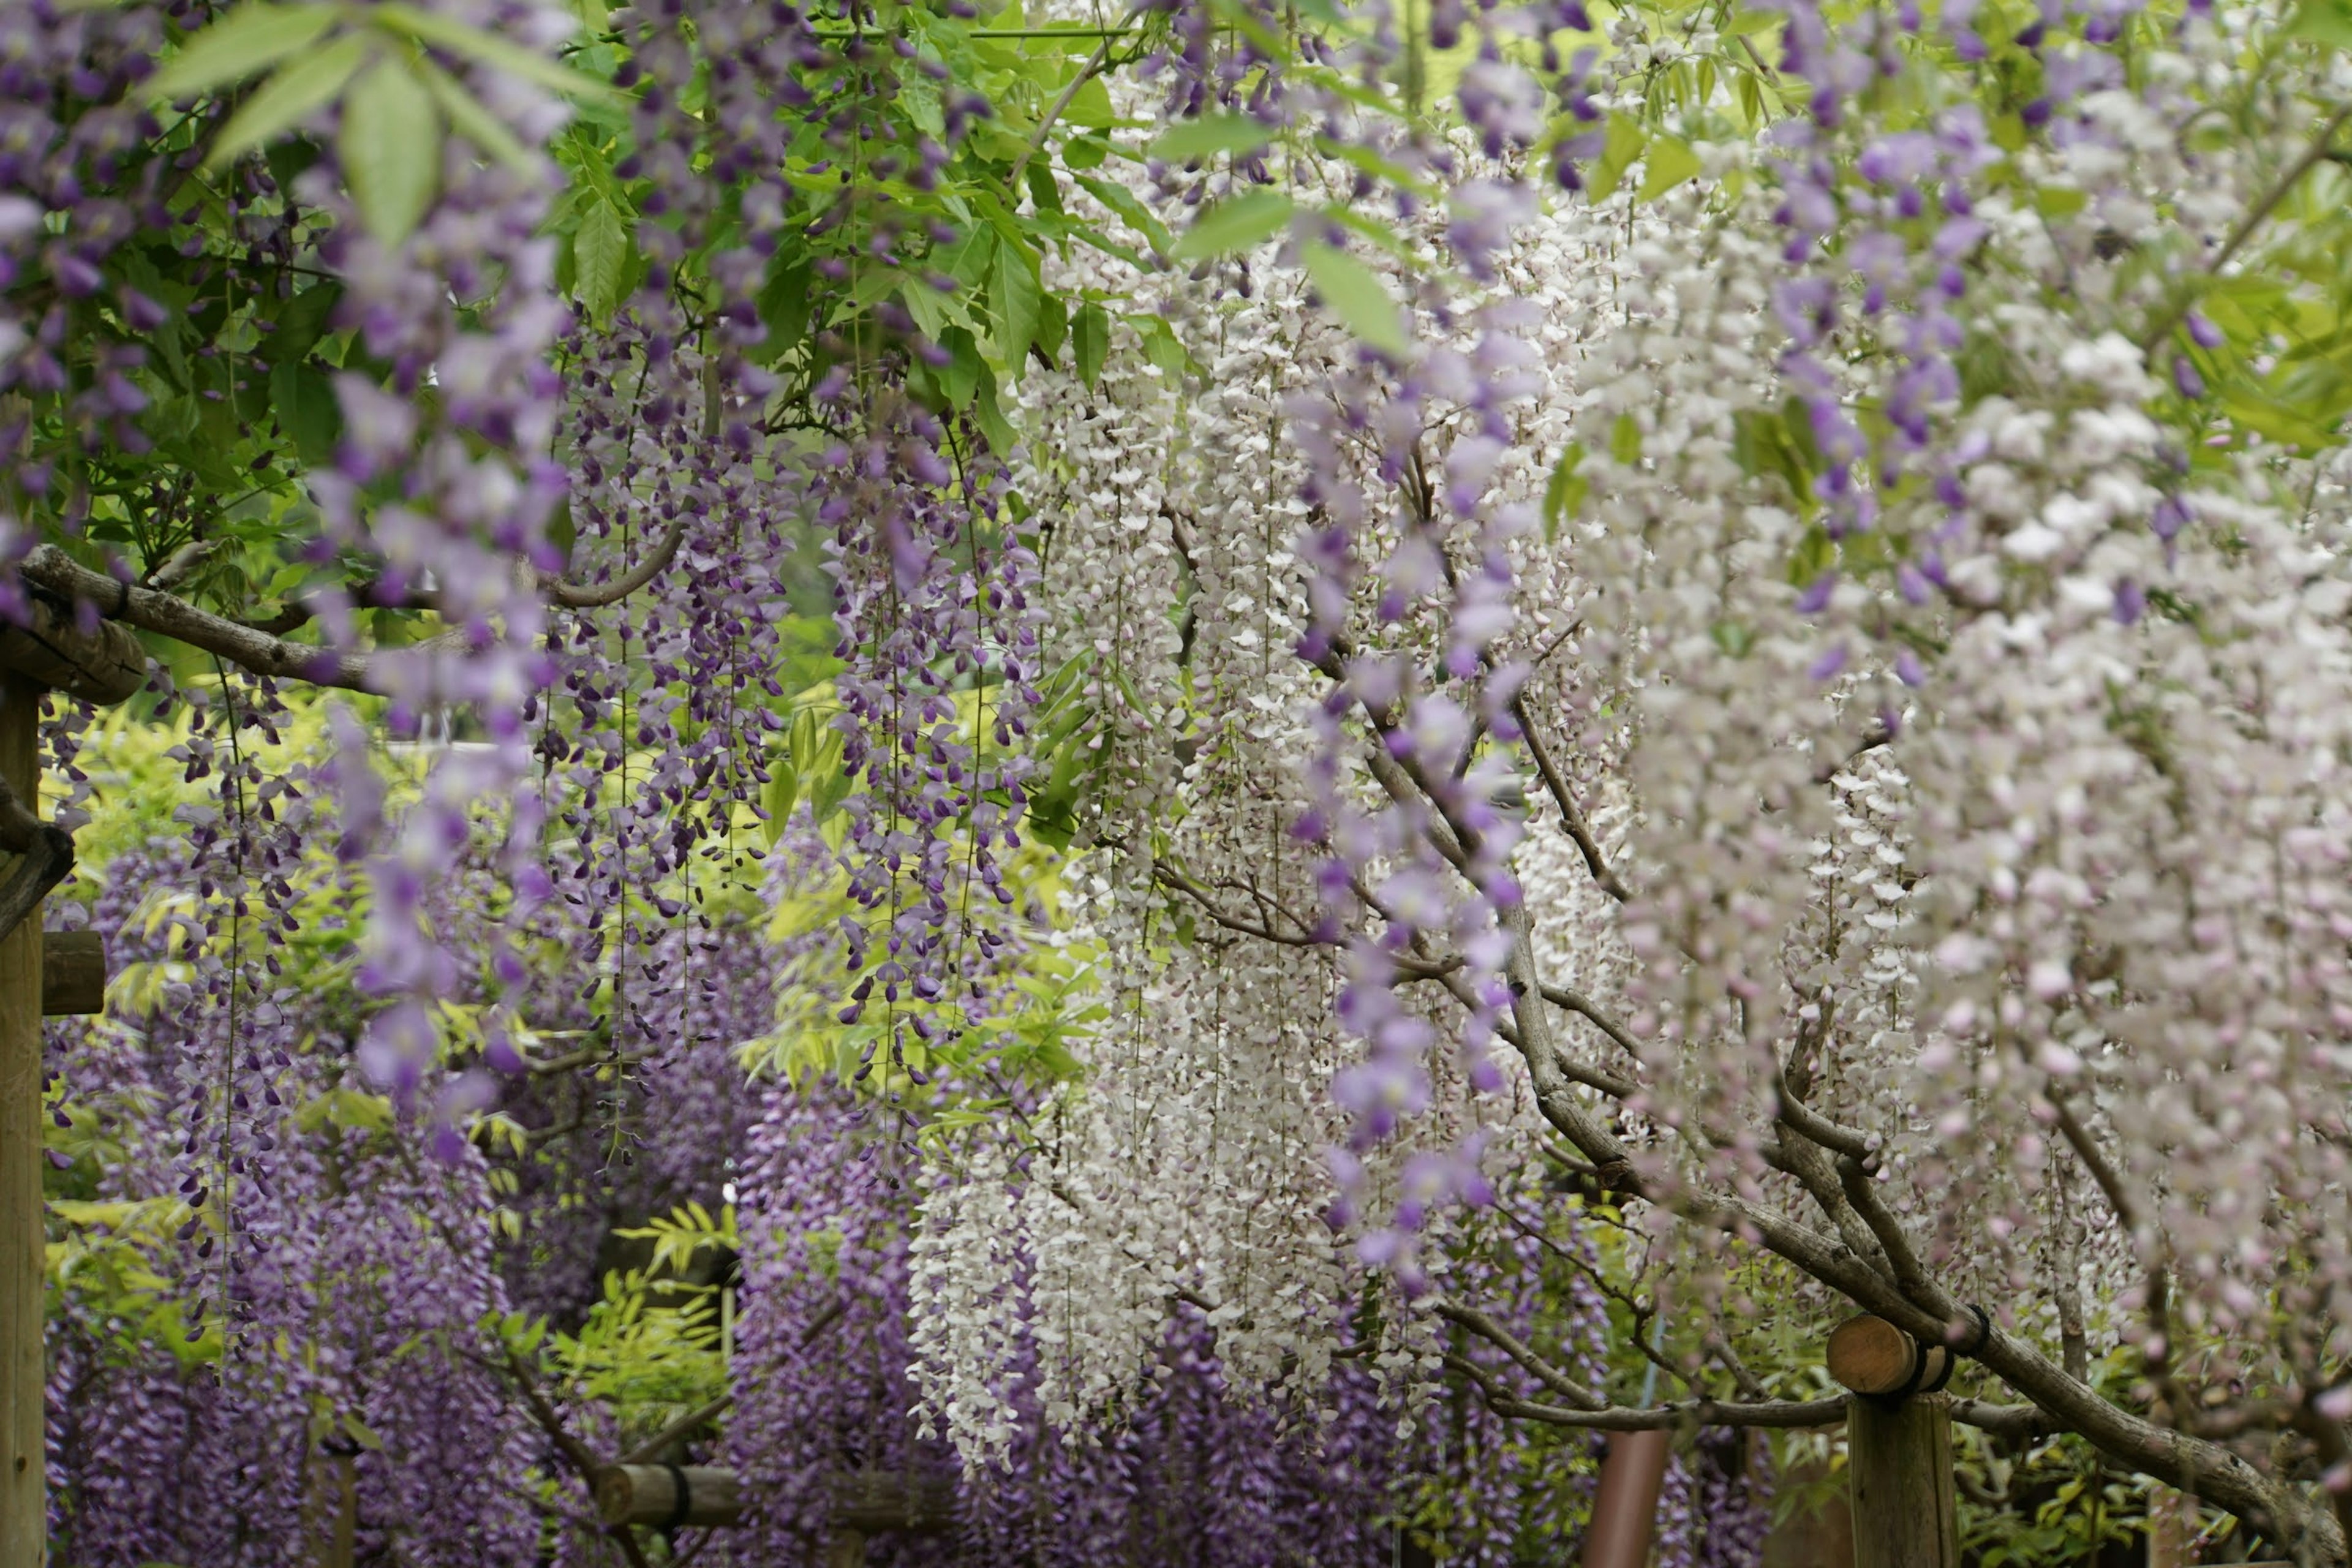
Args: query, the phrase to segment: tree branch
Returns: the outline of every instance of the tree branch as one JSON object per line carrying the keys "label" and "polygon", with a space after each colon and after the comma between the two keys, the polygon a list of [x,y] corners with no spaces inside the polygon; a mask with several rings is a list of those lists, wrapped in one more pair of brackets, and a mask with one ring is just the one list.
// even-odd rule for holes
{"label": "tree branch", "polygon": [[[2332,156],[2331,146],[2336,134],[2352,116],[2352,102],[2339,107],[2321,127],[2303,154],[2253,204],[2203,269],[2204,277],[2218,276],[2310,170]],[[2140,345],[2144,353],[2154,353],[2185,318],[2191,305],[2185,294],[2146,331]]]}
{"label": "tree branch", "polygon": [[89,602],[105,617],[163,636],[223,658],[255,674],[356,691],[372,691],[371,663],[366,658],[313,647],[300,647],[206,611],[166,593],[120,581],[80,565],[55,545],[43,544],[31,551],[17,568],[26,582],[69,603]]}
{"label": "tree branch", "polygon": [[1550,1390],[1583,1409],[1605,1409],[1607,1401],[1552,1364],[1483,1311],[1440,1300],[1434,1308],[1439,1315],[1490,1342]]}
{"label": "tree branch", "polygon": [[551,603],[565,608],[579,609],[607,606],[640,590],[670,564],[681,545],[688,521],[683,513],[669,523],[652,552],[631,570],[610,583],[593,585],[575,584],[557,575],[542,574],[540,584]]}
{"label": "tree branch", "polygon": [[1631,892],[1609,865],[1563,774],[1558,770],[1525,708],[1523,698],[1514,698],[1512,710],[1523,733],[1524,742],[1544,784],[1561,816],[1563,827],[1584,858],[1597,886],[1618,902],[1630,901]]}
{"label": "tree branch", "polygon": [[1845,1402],[1842,1397],[1811,1401],[1723,1402],[1703,1397],[1655,1406],[1601,1406],[1579,1409],[1519,1399],[1500,1390],[1486,1371],[1462,1355],[1448,1353],[1444,1363],[1472,1380],[1491,1409],[1503,1415],[1567,1426],[1612,1431],[1656,1430],[1687,1426],[1797,1428],[1833,1426],[1843,1420]]}

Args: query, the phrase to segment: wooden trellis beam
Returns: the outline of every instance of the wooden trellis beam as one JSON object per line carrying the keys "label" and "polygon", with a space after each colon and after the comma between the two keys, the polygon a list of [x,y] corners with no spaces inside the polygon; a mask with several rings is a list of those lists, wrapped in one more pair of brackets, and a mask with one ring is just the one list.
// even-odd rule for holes
{"label": "wooden trellis beam", "polygon": [[[738,1472],[727,1467],[629,1464],[606,1466],[598,1474],[594,1489],[601,1517],[606,1524],[635,1524],[658,1527],[723,1526],[740,1523],[744,1505]],[[831,1518],[835,1528],[868,1534],[890,1531],[936,1534],[953,1528],[956,1494],[952,1482],[940,1478],[910,1478],[900,1472],[864,1470],[844,1473],[833,1478]]]}

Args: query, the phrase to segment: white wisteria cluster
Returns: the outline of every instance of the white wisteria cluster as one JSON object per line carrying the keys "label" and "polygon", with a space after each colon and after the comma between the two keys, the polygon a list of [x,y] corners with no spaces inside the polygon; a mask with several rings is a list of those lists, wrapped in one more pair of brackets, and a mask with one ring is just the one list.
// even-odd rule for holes
{"label": "white wisteria cluster", "polygon": [[[1642,1215],[1701,1299],[1768,1254],[1801,1287],[1792,1310],[1872,1310],[1971,1355],[1964,1417],[2011,1430],[2063,1428],[2326,1554],[2343,1547],[2326,1500],[2352,1491],[2352,1219],[2345,1197],[2352,1017],[2352,640],[2345,451],[2281,439],[2205,384],[2225,367],[2200,297],[2287,299],[2323,261],[2292,237],[2347,189],[2334,137],[2352,79],[2338,52],[2290,41],[2291,13],[2252,5],[2173,16],[2131,67],[2079,42],[2047,61],[2053,134],[2015,136],[1968,95],[1821,120],[1803,139],[1729,132],[1717,92],[1676,119],[1697,175],[1531,213],[1444,308],[1388,253],[1374,259],[1417,311],[1413,349],[1369,374],[1313,296],[1292,239],[1188,278],[1079,272],[1174,323],[1201,373],[1040,374],[1024,389],[1035,455],[1018,480],[1051,531],[1056,649],[1089,660],[1106,715],[1082,910],[1113,1002],[1024,1205],[1035,1337],[1066,1408],[1105,1400],[1179,1299],[1210,1309],[1238,1385],[1318,1375],[1400,1205],[1422,1206],[1429,1154],[1519,1170],[1547,1149],[1569,1184]],[[1499,962],[1417,918],[1398,994],[1444,1040],[1494,966],[1510,1071],[1482,1094],[1465,1061],[1432,1048],[1430,1103],[1327,1174],[1350,1128],[1328,1090],[1363,1047],[1344,1028],[1351,933],[1396,930],[1394,843],[1365,860],[1343,930],[1311,820],[1318,753],[1338,722],[1352,739],[1339,787],[1365,810],[1404,812],[1456,868],[1501,830],[1522,902],[1493,899]],[[1401,657],[1406,689],[1512,680],[1526,735],[1460,747],[1466,794],[1432,784],[1363,683],[1371,655]],[[1321,566],[1301,552],[1347,485],[1366,495],[1335,656],[1317,653]],[[1456,199],[1405,223],[1406,254],[1441,258],[1490,184],[1516,175],[1463,142],[1451,164]],[[1444,666],[1493,538],[1506,540],[1510,593],[1477,675]],[[1711,1420],[1788,1421],[1728,1354],[1687,1365]],[[1674,52],[1624,48],[1588,85],[1597,110],[1638,107]],[[1621,1426],[1683,1419],[1686,1403],[1633,1412],[1599,1398],[1548,1418]],[[1289,187],[1345,190],[1341,167],[1293,150]],[[1384,606],[1435,538],[1444,580]],[[976,1385],[992,1340],[932,1342]],[[2121,1398],[2092,1369],[2120,1344],[2133,1358]],[[1452,1309],[1442,1262],[1405,1293]],[[2288,339],[2274,335],[2241,369],[2268,377]]]}

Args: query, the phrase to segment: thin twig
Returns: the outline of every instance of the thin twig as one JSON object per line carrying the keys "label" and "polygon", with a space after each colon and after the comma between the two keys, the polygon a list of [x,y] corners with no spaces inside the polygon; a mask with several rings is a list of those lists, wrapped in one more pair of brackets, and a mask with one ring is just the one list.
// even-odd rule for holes
{"label": "thin twig", "polygon": [[[2332,157],[2331,145],[2334,136],[2352,116],[2352,102],[2340,107],[2324,123],[2307,149],[2251,207],[2203,269],[2204,277],[2217,276],[2311,169]],[[2184,292],[2145,334],[2140,345],[2144,353],[2153,353],[2180,323],[2190,308],[2190,297]]]}
{"label": "thin twig", "polygon": [[1584,858],[1597,886],[1619,903],[1630,901],[1632,893],[1609,864],[1563,774],[1555,765],[1520,697],[1513,700],[1513,712],[1519,724],[1528,753],[1535,762],[1547,790],[1560,813],[1564,828]]}

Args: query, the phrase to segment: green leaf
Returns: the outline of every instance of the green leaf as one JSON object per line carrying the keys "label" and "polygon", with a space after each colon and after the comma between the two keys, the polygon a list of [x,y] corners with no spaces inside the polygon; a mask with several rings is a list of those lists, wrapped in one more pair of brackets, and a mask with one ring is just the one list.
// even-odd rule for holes
{"label": "green leaf", "polygon": [[447,118],[452,128],[488,157],[527,174],[538,166],[533,155],[506,124],[485,108],[478,98],[430,61],[422,61],[418,67],[420,77]]}
{"label": "green leaf", "polygon": [[358,79],[345,100],[338,148],[350,190],[363,223],[379,240],[390,246],[407,237],[430,206],[439,174],[441,125],[431,94],[401,63],[387,59],[378,61]]}
{"label": "green leaf", "polygon": [[1007,243],[998,247],[992,276],[991,323],[1000,363],[1008,374],[1016,374],[1039,330],[1042,291],[1033,262],[1015,247]]}
{"label": "green leaf", "polygon": [[1734,458],[1743,471],[1753,478],[1777,473],[1788,486],[1793,497],[1801,503],[1811,500],[1811,476],[1801,448],[1790,434],[1785,413],[1744,409],[1735,414]]}
{"label": "green leaf", "polygon": [[1157,315],[1135,314],[1127,318],[1139,332],[1147,361],[1160,369],[1172,381],[1181,380],[1189,366],[1190,357],[1170,323]]}
{"label": "green leaf", "polygon": [[1062,118],[1067,124],[1083,129],[1104,129],[1115,123],[1115,114],[1107,85],[1097,73],[1081,85],[1064,110]]}
{"label": "green leaf", "polygon": [[482,65],[573,98],[613,103],[624,102],[624,95],[609,84],[585,75],[490,31],[406,4],[404,0],[392,0],[369,10],[370,18]]}
{"label": "green leaf", "polygon": [[1561,455],[1548,483],[1543,504],[1543,514],[1548,540],[1556,540],[1559,527],[1570,514],[1580,510],[1590,490],[1590,480],[1577,472],[1586,454],[1582,443],[1572,443]]}
{"label": "green leaf", "polygon": [[1069,326],[1066,306],[1058,295],[1050,292],[1041,295],[1034,344],[1049,363],[1058,364],[1068,335]]}
{"label": "green leaf", "polygon": [[1052,213],[1058,216],[1064,211],[1058,184],[1050,167],[1043,161],[1033,161],[1027,167],[1024,177],[1037,214]]}
{"label": "green leaf", "polygon": [[1811,584],[1838,563],[1838,548],[1824,528],[1817,524],[1807,530],[1792,554],[1786,576],[1790,584],[1801,588]]}
{"label": "green leaf", "polygon": [[146,84],[152,97],[167,102],[183,100],[246,79],[314,43],[337,19],[337,8],[324,5],[279,5],[249,3],[198,31]]}
{"label": "green leaf", "polygon": [[207,168],[217,170],[245,153],[277,138],[333,99],[368,59],[368,45],[358,36],[347,36],[278,71],[240,106],[222,130],[205,161]]}
{"label": "green leaf", "polygon": [[1109,319],[1107,311],[1098,304],[1089,302],[1076,312],[1072,327],[1076,371],[1083,384],[1090,391],[1096,388],[1108,353],[1109,331]]}
{"label": "green leaf", "polygon": [[1638,460],[1642,450],[1642,434],[1638,422],[1631,413],[1619,415],[1612,427],[1610,444],[1611,458],[1621,465],[1630,465]]}
{"label": "green leaf", "polygon": [[1604,201],[1614,192],[1629,167],[1640,154],[1646,138],[1639,123],[1626,115],[1612,111],[1610,116],[1601,156],[1588,179],[1589,198],[1595,203]]}
{"label": "green leaf", "polygon": [[939,344],[951,355],[950,363],[937,370],[936,378],[950,406],[961,409],[971,405],[984,363],[976,340],[971,331],[961,326],[950,326],[940,336]]}
{"label": "green leaf", "polygon": [[271,372],[269,382],[271,397],[281,429],[293,443],[300,459],[307,467],[320,468],[332,461],[335,447],[341,431],[341,407],[325,375],[310,365],[289,360],[278,363]]}
{"label": "green leaf", "polygon": [[273,331],[256,347],[256,357],[274,364],[298,361],[307,356],[325,334],[333,309],[344,293],[341,283],[324,280],[301,290],[280,305],[273,319]]}
{"label": "green leaf", "polygon": [[1290,221],[1295,205],[1286,194],[1259,188],[1205,210],[1175,243],[1171,254],[1178,260],[1196,260],[1247,249],[1271,237]]}
{"label": "green leaf", "polygon": [[581,302],[593,321],[604,322],[619,305],[628,259],[629,234],[621,213],[608,202],[598,198],[589,203],[572,237],[575,286]]}
{"label": "green leaf", "polygon": [[1346,252],[1316,241],[1303,247],[1302,263],[1318,293],[1349,330],[1368,345],[1395,357],[1405,353],[1408,341],[1398,305],[1378,276],[1362,262]]}
{"label": "green leaf", "polygon": [[1215,115],[1180,123],[1159,137],[1150,147],[1150,155],[1175,164],[1221,153],[1251,152],[1266,145],[1274,137],[1274,129],[1251,117],[1244,115]]}
{"label": "green leaf", "polygon": [[973,416],[989,439],[992,450],[1000,457],[1009,457],[1017,447],[1017,434],[1001,410],[996,379],[984,363],[980,368],[979,382],[971,405]]}
{"label": "green leaf", "polygon": [[1696,175],[1701,170],[1701,161],[1687,144],[1674,137],[1659,136],[1650,143],[1645,163],[1645,174],[1638,193],[1638,200],[1650,201]]}
{"label": "green leaf", "polygon": [[948,310],[951,301],[950,297],[931,288],[919,279],[909,278],[900,290],[900,297],[920,334],[937,342],[949,322]]}
{"label": "green leaf", "polygon": [[1084,174],[1073,174],[1076,183],[1091,194],[1136,230],[1152,248],[1165,255],[1171,251],[1173,243],[1170,231],[1155,214],[1131,191],[1114,182]]}
{"label": "green leaf", "polygon": [[2332,47],[2352,50],[2352,5],[2346,0],[2305,0],[2284,32],[2288,37],[2306,39]]}

